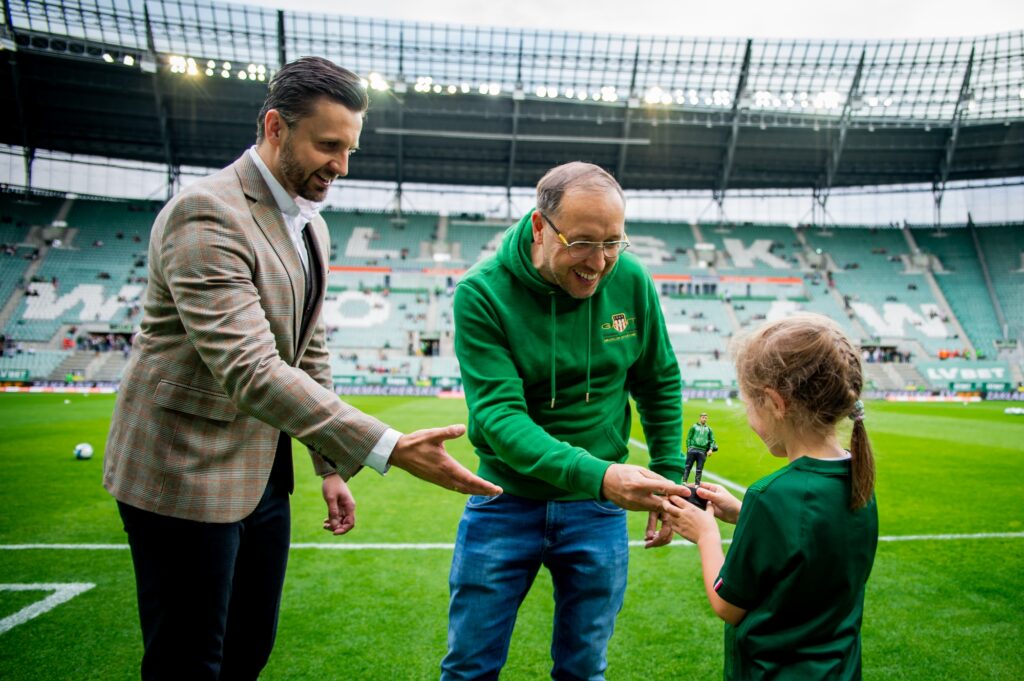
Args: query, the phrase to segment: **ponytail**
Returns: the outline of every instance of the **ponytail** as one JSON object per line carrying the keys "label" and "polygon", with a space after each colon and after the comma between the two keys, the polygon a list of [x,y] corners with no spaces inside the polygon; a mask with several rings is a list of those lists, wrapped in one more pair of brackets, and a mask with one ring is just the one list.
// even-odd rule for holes
{"label": "ponytail", "polygon": [[852,478],[850,506],[853,511],[864,507],[872,497],[875,479],[875,465],[869,439],[863,421],[863,415],[859,418],[853,418],[854,422],[850,445],[851,459],[851,474]]}

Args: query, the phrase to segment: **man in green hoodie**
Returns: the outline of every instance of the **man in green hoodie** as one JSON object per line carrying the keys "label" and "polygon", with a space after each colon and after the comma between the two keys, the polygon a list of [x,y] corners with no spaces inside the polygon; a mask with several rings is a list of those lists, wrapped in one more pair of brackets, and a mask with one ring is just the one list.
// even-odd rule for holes
{"label": "man in green hoodie", "polygon": [[[607,646],[626,588],[628,545],[625,510],[649,510],[646,547],[668,544],[672,535],[658,525],[659,495],[682,489],[680,376],[652,279],[637,259],[625,253],[624,196],[616,180],[598,166],[577,162],[553,168],[537,184],[537,207],[508,230],[496,255],[475,265],[458,284],[454,300],[455,341],[469,409],[468,435],[481,461],[477,474],[505,489],[500,497],[471,496],[459,527],[450,578],[449,650],[442,663],[442,681],[496,678],[505,662],[517,611],[542,564],[551,572],[555,599],[552,679],[604,679]],[[631,425],[630,394],[634,398],[651,456],[650,470],[626,463]]]}

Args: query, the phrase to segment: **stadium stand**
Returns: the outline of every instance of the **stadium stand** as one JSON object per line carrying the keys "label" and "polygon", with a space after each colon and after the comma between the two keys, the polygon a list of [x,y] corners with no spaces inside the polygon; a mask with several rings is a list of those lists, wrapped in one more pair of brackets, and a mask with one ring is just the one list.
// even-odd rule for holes
{"label": "stadium stand", "polygon": [[1019,226],[999,226],[975,228],[997,297],[1000,301],[1003,312],[1010,327],[1019,335],[1024,329],[1024,229]]}
{"label": "stadium stand", "polygon": [[452,258],[456,263],[463,264],[467,267],[471,266],[484,257],[494,253],[508,225],[503,223],[486,223],[457,221],[453,220],[448,225],[448,240],[453,245],[458,244],[459,258]]}
{"label": "stadium stand", "polygon": [[29,380],[46,380],[63,360],[72,354],[70,352],[37,350],[29,350],[0,356],[0,375],[12,376],[12,372],[26,371]]}
{"label": "stadium stand", "polygon": [[699,269],[691,255],[696,240],[689,225],[677,223],[630,220],[626,224],[627,236],[631,243],[629,252],[640,259],[651,272],[656,274],[663,273],[673,274],[688,273]]}
{"label": "stadium stand", "polygon": [[25,246],[19,246],[12,249],[10,253],[0,254],[0,308],[9,301],[23,282],[24,276],[29,267],[31,255],[36,249]]}
{"label": "stadium stand", "polygon": [[[3,206],[0,212],[0,235],[0,243],[5,243],[9,241],[8,233],[20,240],[27,236],[29,228],[39,226],[51,226],[56,219],[65,201],[65,197],[41,194],[32,194],[29,198],[22,194],[4,190],[0,196]],[[14,230],[8,231],[9,227]]]}
{"label": "stadium stand", "polygon": [[[951,323],[943,321],[943,297],[976,346],[993,354],[995,338],[1001,337],[969,229],[947,228],[944,236],[929,229],[912,230],[921,252],[934,257],[934,276],[940,291],[937,298],[924,271],[910,260],[910,247],[900,230],[856,228],[800,229],[782,225],[695,225],[653,221],[629,221],[631,252],[645,262],[660,286],[667,325],[688,387],[734,386],[735,377],[725,357],[731,336],[763,320],[803,310],[817,311],[839,321],[855,339],[913,353],[920,361],[936,360],[941,350],[961,347]],[[451,292],[461,273],[492,251],[504,233],[505,222],[411,214],[396,223],[388,213],[325,211],[333,242],[328,298],[324,311],[333,373],[340,382],[426,381],[458,378],[458,366],[452,354]],[[59,379],[68,367],[93,379],[116,380],[124,364],[123,357],[72,361],[71,353],[48,354],[64,340],[60,330],[78,326],[91,333],[134,328],[141,316],[137,299],[144,289],[148,232],[159,203],[49,197],[23,205],[10,193],[0,195],[0,236],[15,252],[0,256],[0,296],[9,301],[4,331],[10,340],[35,346],[32,376]],[[1021,325],[1021,252],[1024,241],[1016,227],[978,227],[977,234],[999,299],[1010,323]],[[911,365],[877,365],[867,370],[875,385],[897,388],[931,383]],[[60,213],[67,223],[62,244],[48,247],[32,229]],[[714,269],[697,265],[694,248],[700,239],[713,245],[718,252]],[[678,285],[683,281],[702,281],[723,277],[711,295],[691,295]],[[805,257],[821,248],[827,270],[811,268]],[[430,255],[436,247],[452,255],[448,262],[436,263]],[[23,296],[18,287],[25,285],[36,295]],[[37,263],[29,258],[38,249],[42,256]]]}
{"label": "stadium stand", "polygon": [[796,255],[803,249],[792,228],[778,225],[733,225],[729,226],[702,227],[701,233],[706,242],[713,244],[720,255],[716,267],[722,274],[747,274],[769,276],[798,273],[802,265]]}
{"label": "stadium stand", "polygon": [[663,310],[670,339],[677,354],[726,352],[727,339],[735,332],[735,326],[730,319],[723,300],[715,298],[663,298]]}
{"label": "stadium stand", "polygon": [[986,290],[981,266],[969,229],[954,229],[938,231],[934,229],[914,229],[914,238],[923,252],[936,256],[941,264],[941,269],[935,273],[935,278],[953,311],[968,334],[976,349],[990,356],[995,350],[995,341],[1002,336],[990,297]]}
{"label": "stadium stand", "polygon": [[899,229],[837,229],[826,231],[809,229],[804,232],[809,246],[827,253],[837,268],[833,273],[836,287],[855,313],[869,340],[892,343],[914,341],[929,355],[937,354],[942,348],[961,347],[963,343],[944,319],[945,314],[922,273],[908,269],[908,243]]}
{"label": "stadium stand", "polygon": [[403,261],[420,259],[420,246],[422,242],[432,241],[437,228],[438,216],[425,214],[406,214],[401,222],[394,221],[392,215],[381,213],[323,211],[323,216],[331,234],[332,254],[331,265],[371,266],[390,265]]}

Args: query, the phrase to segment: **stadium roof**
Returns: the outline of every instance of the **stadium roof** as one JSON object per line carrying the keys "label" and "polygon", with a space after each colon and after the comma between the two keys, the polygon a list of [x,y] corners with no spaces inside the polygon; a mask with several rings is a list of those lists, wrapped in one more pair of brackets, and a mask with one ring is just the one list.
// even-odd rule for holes
{"label": "stadium roof", "polygon": [[0,107],[0,144],[187,166],[220,167],[253,142],[256,116],[269,78],[283,61],[307,54],[323,55],[364,75],[372,100],[352,178],[438,184],[530,186],[553,164],[574,159],[592,160],[613,172],[627,189],[662,189],[807,188],[918,183],[1024,176],[1024,31],[971,38],[894,41],[805,41],[649,37],[415,23],[284,11],[195,0],[85,0],[54,2],[4,0],[0,42],[11,65],[0,71],[0,93],[15,106]]}

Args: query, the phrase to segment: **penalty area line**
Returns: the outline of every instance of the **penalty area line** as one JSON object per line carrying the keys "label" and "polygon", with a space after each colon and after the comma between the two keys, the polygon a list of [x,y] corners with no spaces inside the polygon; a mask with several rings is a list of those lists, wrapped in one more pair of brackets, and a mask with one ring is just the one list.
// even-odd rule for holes
{"label": "penalty area line", "polygon": [[0,620],[0,634],[5,633],[11,629],[49,611],[83,593],[95,587],[94,583],[33,583],[29,584],[0,584],[0,591],[49,591],[53,592],[48,596],[23,608],[17,612]]}

